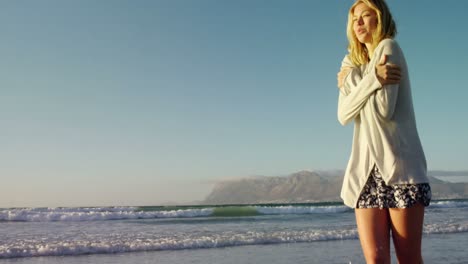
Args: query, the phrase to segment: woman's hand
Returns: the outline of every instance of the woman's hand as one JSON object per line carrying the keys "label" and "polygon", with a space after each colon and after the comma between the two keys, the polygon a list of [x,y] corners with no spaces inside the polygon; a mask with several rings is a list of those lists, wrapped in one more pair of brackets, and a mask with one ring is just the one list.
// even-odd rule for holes
{"label": "woman's hand", "polygon": [[337,84],[338,88],[342,88],[344,83],[344,80],[345,78],[352,69],[352,67],[342,67],[341,66],[340,71],[337,75]]}
{"label": "woman's hand", "polygon": [[400,82],[401,76],[401,71],[399,66],[395,64],[386,64],[387,60],[387,55],[383,55],[380,62],[376,65],[376,75],[378,79],[382,86],[384,85],[391,84],[397,84]]}

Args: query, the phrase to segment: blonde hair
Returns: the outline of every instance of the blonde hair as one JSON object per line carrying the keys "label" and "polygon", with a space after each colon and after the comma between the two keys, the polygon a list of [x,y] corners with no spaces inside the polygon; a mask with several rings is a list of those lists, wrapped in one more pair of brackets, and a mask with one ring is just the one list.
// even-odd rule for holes
{"label": "blonde hair", "polygon": [[376,12],[377,20],[377,27],[372,36],[372,44],[374,49],[381,40],[388,38],[394,38],[397,33],[396,25],[389,9],[385,1],[383,0],[356,0],[349,10],[347,29],[347,35],[349,43],[348,46],[348,50],[351,61],[357,66],[368,63],[369,59],[369,52],[364,44],[359,42],[353,30],[353,14],[356,6],[361,3],[365,4]]}

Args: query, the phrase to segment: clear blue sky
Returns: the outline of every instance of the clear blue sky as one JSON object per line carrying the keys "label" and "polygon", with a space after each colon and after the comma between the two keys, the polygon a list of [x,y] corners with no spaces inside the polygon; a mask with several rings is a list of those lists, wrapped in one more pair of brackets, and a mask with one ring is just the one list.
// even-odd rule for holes
{"label": "clear blue sky", "polygon": [[[1,175],[0,207],[23,206],[138,205],[191,201],[204,198],[216,181],[252,175],[285,175],[301,170],[345,169],[351,149],[352,125],[343,128],[336,119],[337,98],[336,75],[347,45],[345,33],[346,15],[352,0],[235,0],[157,0],[153,1],[93,0],[28,1],[2,1],[0,8],[0,57]],[[388,0],[400,31],[397,38],[405,53],[410,70],[418,128],[430,169],[458,170],[467,169],[468,129],[468,88],[466,84],[468,53],[467,48],[468,1],[416,1]]]}

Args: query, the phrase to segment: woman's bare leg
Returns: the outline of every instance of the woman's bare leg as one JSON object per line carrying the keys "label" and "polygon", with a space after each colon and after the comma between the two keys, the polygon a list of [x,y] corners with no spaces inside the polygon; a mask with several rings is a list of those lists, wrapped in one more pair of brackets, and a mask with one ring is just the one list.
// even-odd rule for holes
{"label": "woman's bare leg", "polygon": [[424,205],[418,203],[408,208],[403,209],[393,208],[389,209],[389,211],[393,240],[398,260],[398,263],[403,264],[409,263],[414,264],[422,263],[421,246],[424,212]]}
{"label": "woman's bare leg", "polygon": [[367,264],[373,263],[386,264],[390,264],[390,235],[389,214],[388,209],[370,208],[363,209],[355,209],[356,219],[360,241]]}

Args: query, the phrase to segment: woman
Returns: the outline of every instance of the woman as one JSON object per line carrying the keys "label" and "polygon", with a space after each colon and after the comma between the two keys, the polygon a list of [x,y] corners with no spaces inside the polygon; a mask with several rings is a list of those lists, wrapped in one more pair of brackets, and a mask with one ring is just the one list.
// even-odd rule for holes
{"label": "woman", "polygon": [[425,206],[429,205],[431,193],[426,173],[427,169],[425,158],[416,127],[408,70],[404,56],[397,42],[393,40],[397,31],[391,14],[384,0],[357,0],[350,9],[347,30],[349,44],[348,49],[349,53],[344,59],[338,77],[338,86],[340,90],[338,108],[338,118],[342,126],[354,120],[354,134],[351,156],[345,174],[341,195],[346,205],[355,208],[356,220],[361,244],[367,263],[390,263],[390,229],[399,263],[422,263],[421,248],[422,231]]}

